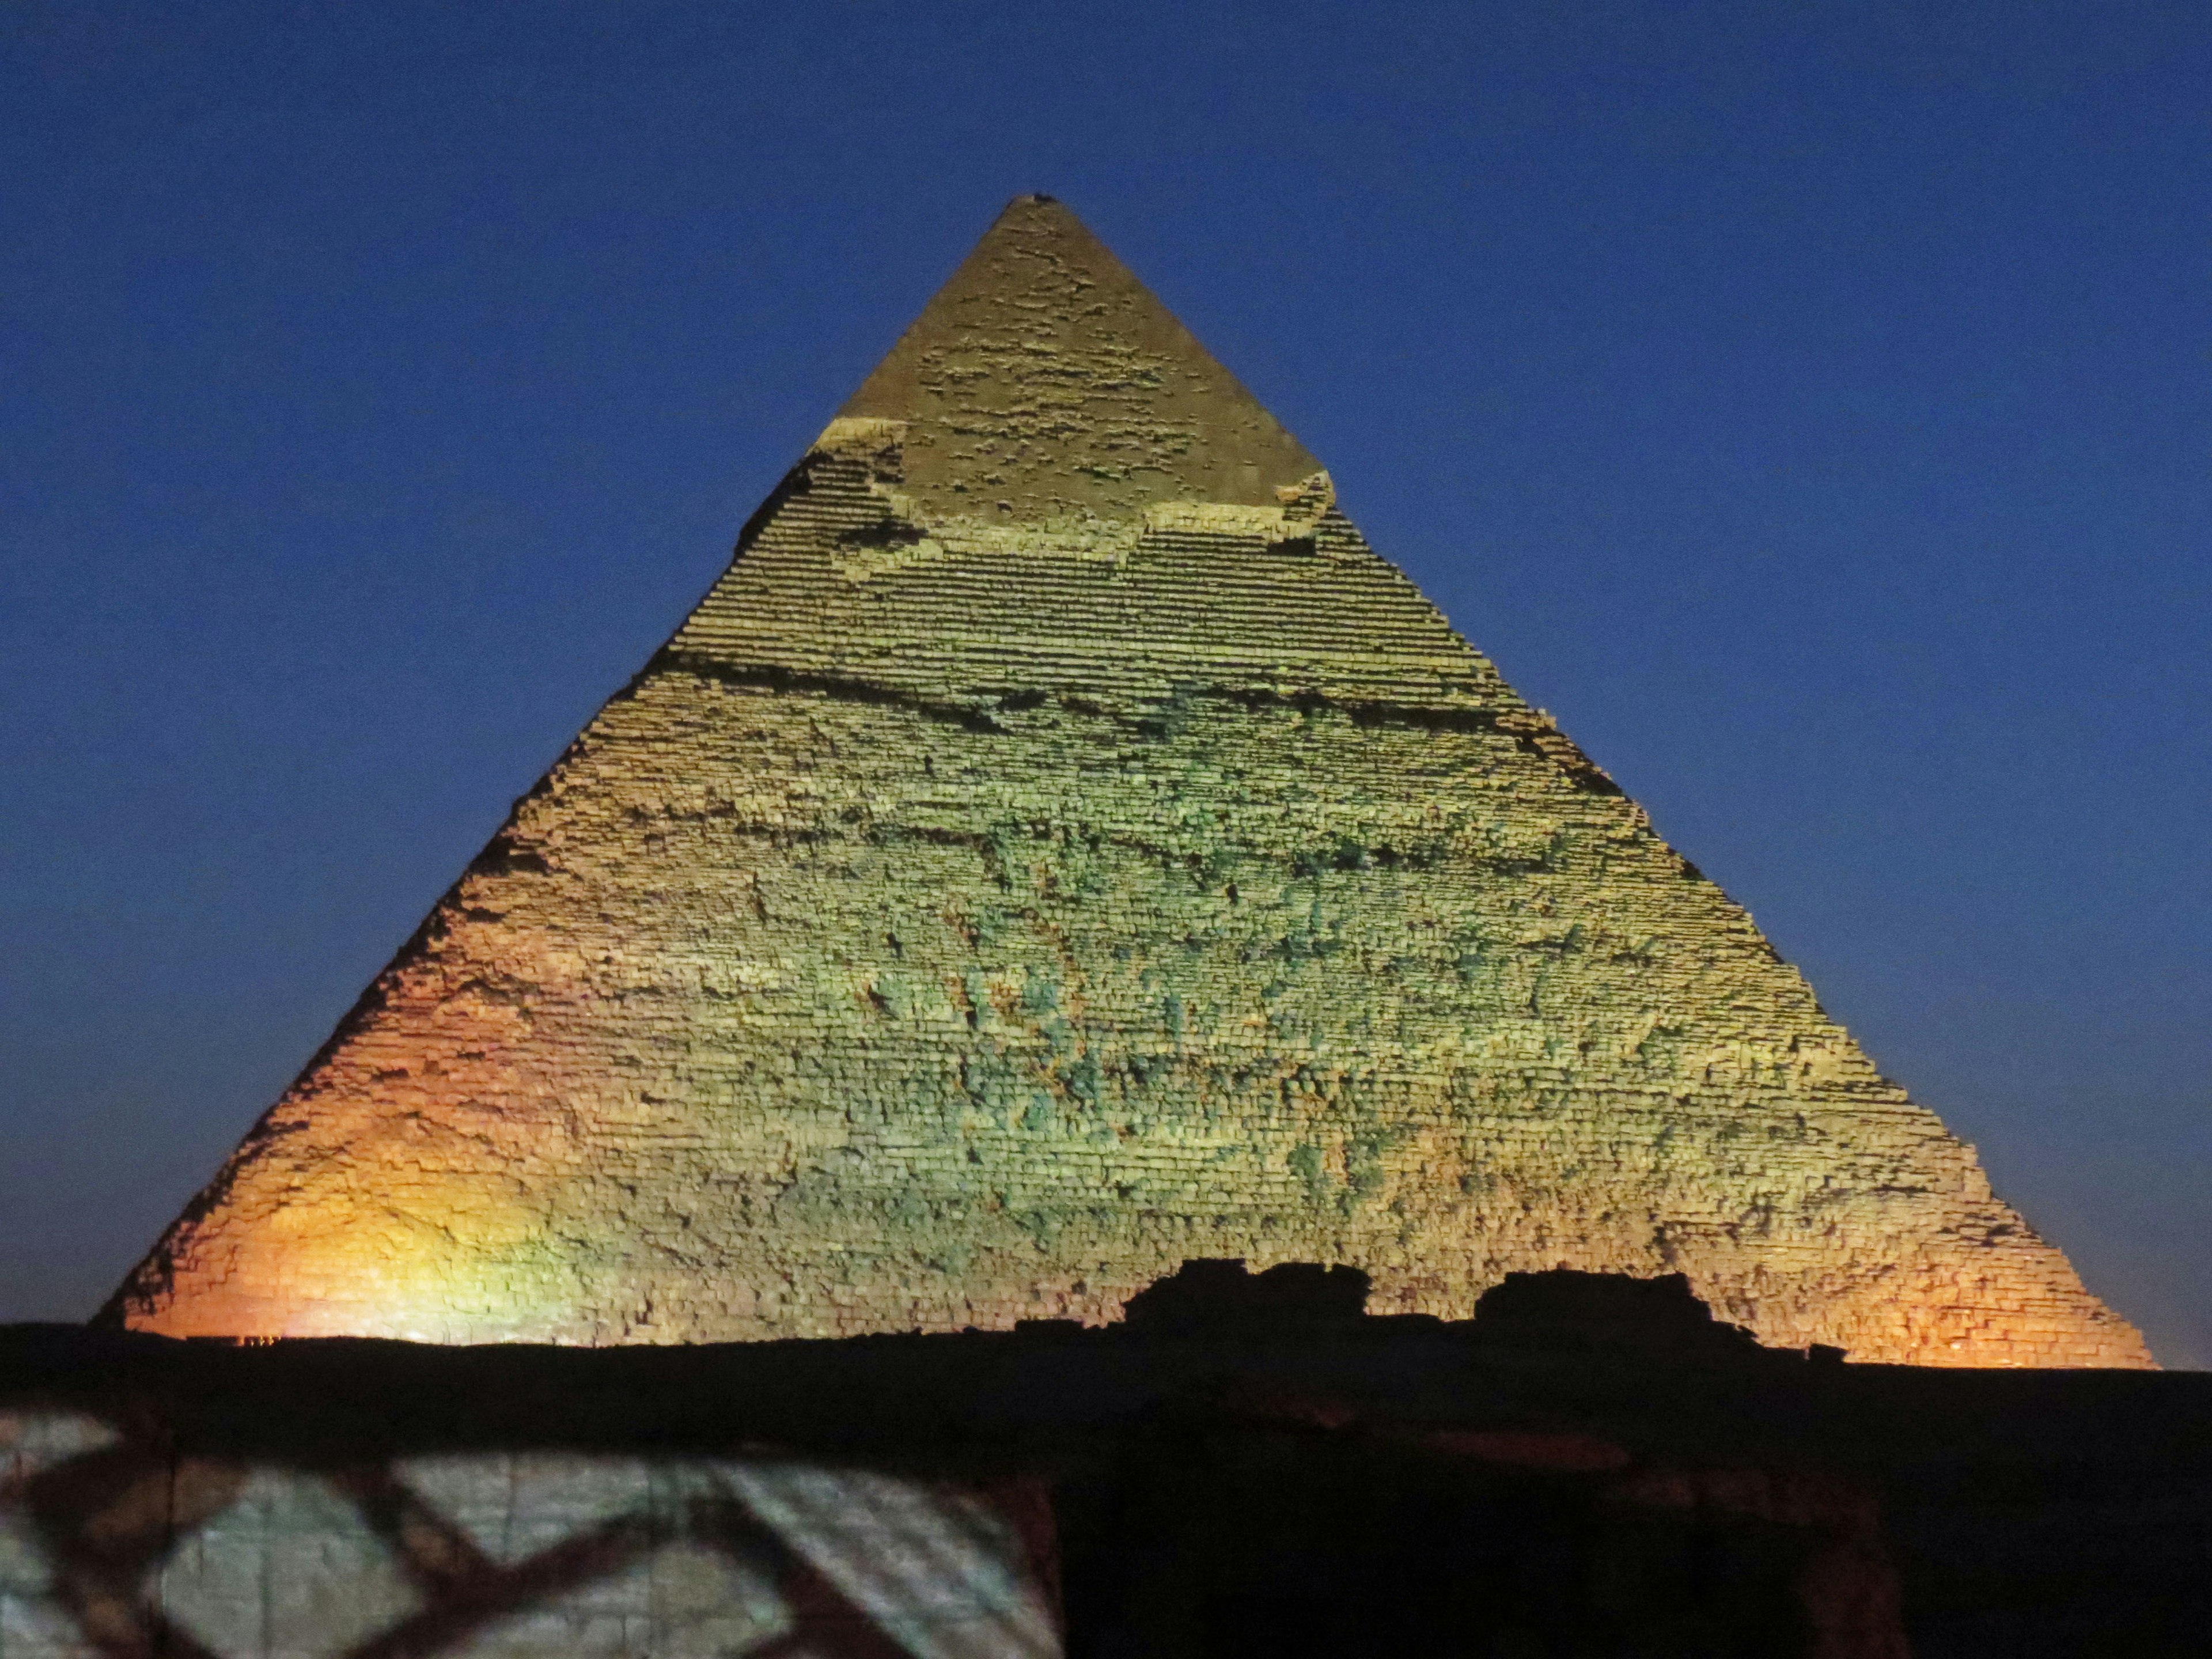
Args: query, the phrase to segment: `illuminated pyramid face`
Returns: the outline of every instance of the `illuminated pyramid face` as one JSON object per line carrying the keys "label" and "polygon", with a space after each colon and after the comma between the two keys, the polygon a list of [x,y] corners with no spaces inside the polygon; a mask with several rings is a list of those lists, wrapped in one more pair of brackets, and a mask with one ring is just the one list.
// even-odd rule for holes
{"label": "illuminated pyramid face", "polygon": [[583,732],[112,1305],[131,1325],[180,1334],[367,1334],[449,1341],[691,1342],[1006,1325],[1025,1316],[1115,1317],[1126,1297],[1195,1256],[1350,1263],[1374,1277],[1373,1308],[1462,1316],[1506,1271],[1556,1267],[1687,1276],[1716,1310],[1778,1344],[1834,1343],[1861,1358],[1966,1364],[2148,1364],[2144,1346],[1989,1188],[1970,1151],[1882,1077],[1735,905],[1654,835],[1644,815],[1359,538],[1317,465],[1060,205],[1018,200],[747,527],[732,565],[672,640]]}

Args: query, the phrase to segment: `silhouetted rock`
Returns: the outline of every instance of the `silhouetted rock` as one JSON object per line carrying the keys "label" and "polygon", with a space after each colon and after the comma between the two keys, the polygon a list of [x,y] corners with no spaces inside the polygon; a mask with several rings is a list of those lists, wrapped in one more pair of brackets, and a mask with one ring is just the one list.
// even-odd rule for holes
{"label": "silhouetted rock", "polygon": [[1242,1260],[1200,1259],[1185,1261],[1175,1274],[1162,1279],[1127,1299],[1125,1319],[1130,1327],[1158,1334],[1246,1333],[1347,1327],[1361,1320],[1370,1284],[1369,1274],[1354,1267],[1305,1263],[1281,1263],[1254,1276]]}
{"label": "silhouetted rock", "polygon": [[1717,1321],[1680,1273],[1648,1279],[1561,1268],[1543,1272],[1510,1273],[1477,1300],[1474,1332],[1476,1338],[1534,1346],[1624,1348],[1661,1356],[1739,1358],[1765,1352],[1756,1338],[1741,1328]]}

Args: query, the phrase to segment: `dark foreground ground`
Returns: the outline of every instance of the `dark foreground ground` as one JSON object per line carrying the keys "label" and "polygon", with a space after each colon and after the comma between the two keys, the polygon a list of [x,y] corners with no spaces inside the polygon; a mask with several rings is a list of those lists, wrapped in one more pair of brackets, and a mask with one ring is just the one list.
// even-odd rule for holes
{"label": "dark foreground ground", "polygon": [[[2212,1373],[1952,1371],[1870,1366],[1759,1349],[1655,1286],[1622,1298],[1603,1285],[1522,1286],[1464,1325],[1358,1316],[1357,1290],[1340,1276],[1191,1270],[1119,1326],[684,1348],[428,1347],[349,1339],[241,1346],[52,1326],[0,1327],[0,1413],[78,1409],[121,1429],[136,1455],[343,1468],[438,1450],[547,1448],[659,1456],[787,1455],[1034,1497],[1036,1569],[1059,1589],[1071,1655],[1881,1656],[1884,1657],[2212,1655]],[[106,1524],[83,1498],[87,1536]]]}

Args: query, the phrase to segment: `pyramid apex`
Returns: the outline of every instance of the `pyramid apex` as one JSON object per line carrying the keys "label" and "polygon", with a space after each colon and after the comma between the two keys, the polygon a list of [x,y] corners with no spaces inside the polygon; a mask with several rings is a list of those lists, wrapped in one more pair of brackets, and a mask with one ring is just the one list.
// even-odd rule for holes
{"label": "pyramid apex", "polygon": [[927,513],[1021,518],[1136,517],[1160,501],[1200,501],[1263,507],[1319,470],[1319,464],[1061,202],[1042,193],[1016,196],[838,415],[902,423],[904,489]]}
{"label": "pyramid apex", "polygon": [[1010,198],[990,228],[994,230],[1000,222],[1011,216],[1030,215],[1063,218],[1080,225],[1080,222],[1065,203],[1054,196],[1043,192],[1024,192]]}

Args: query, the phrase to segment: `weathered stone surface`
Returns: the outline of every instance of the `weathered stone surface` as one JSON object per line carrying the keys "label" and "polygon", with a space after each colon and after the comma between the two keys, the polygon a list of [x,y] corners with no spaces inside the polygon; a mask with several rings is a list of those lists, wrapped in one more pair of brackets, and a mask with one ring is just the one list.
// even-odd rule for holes
{"label": "weathered stone surface", "polygon": [[1127,1296],[1196,1256],[1347,1263],[1373,1275],[1376,1306],[1461,1316],[1507,1272],[1554,1267],[1686,1276],[1700,1297],[1766,1341],[1927,1364],[2141,1365],[2144,1345],[1989,1188],[1970,1151],[1878,1072],[1737,905],[1656,837],[1644,814],[1358,535],[1312,459],[1055,204],[1018,201],[746,529],[734,563],[672,640],[586,730],[121,1292],[111,1315],[172,1334],[374,1334],[441,1340],[684,1341],[1113,1318]]}

